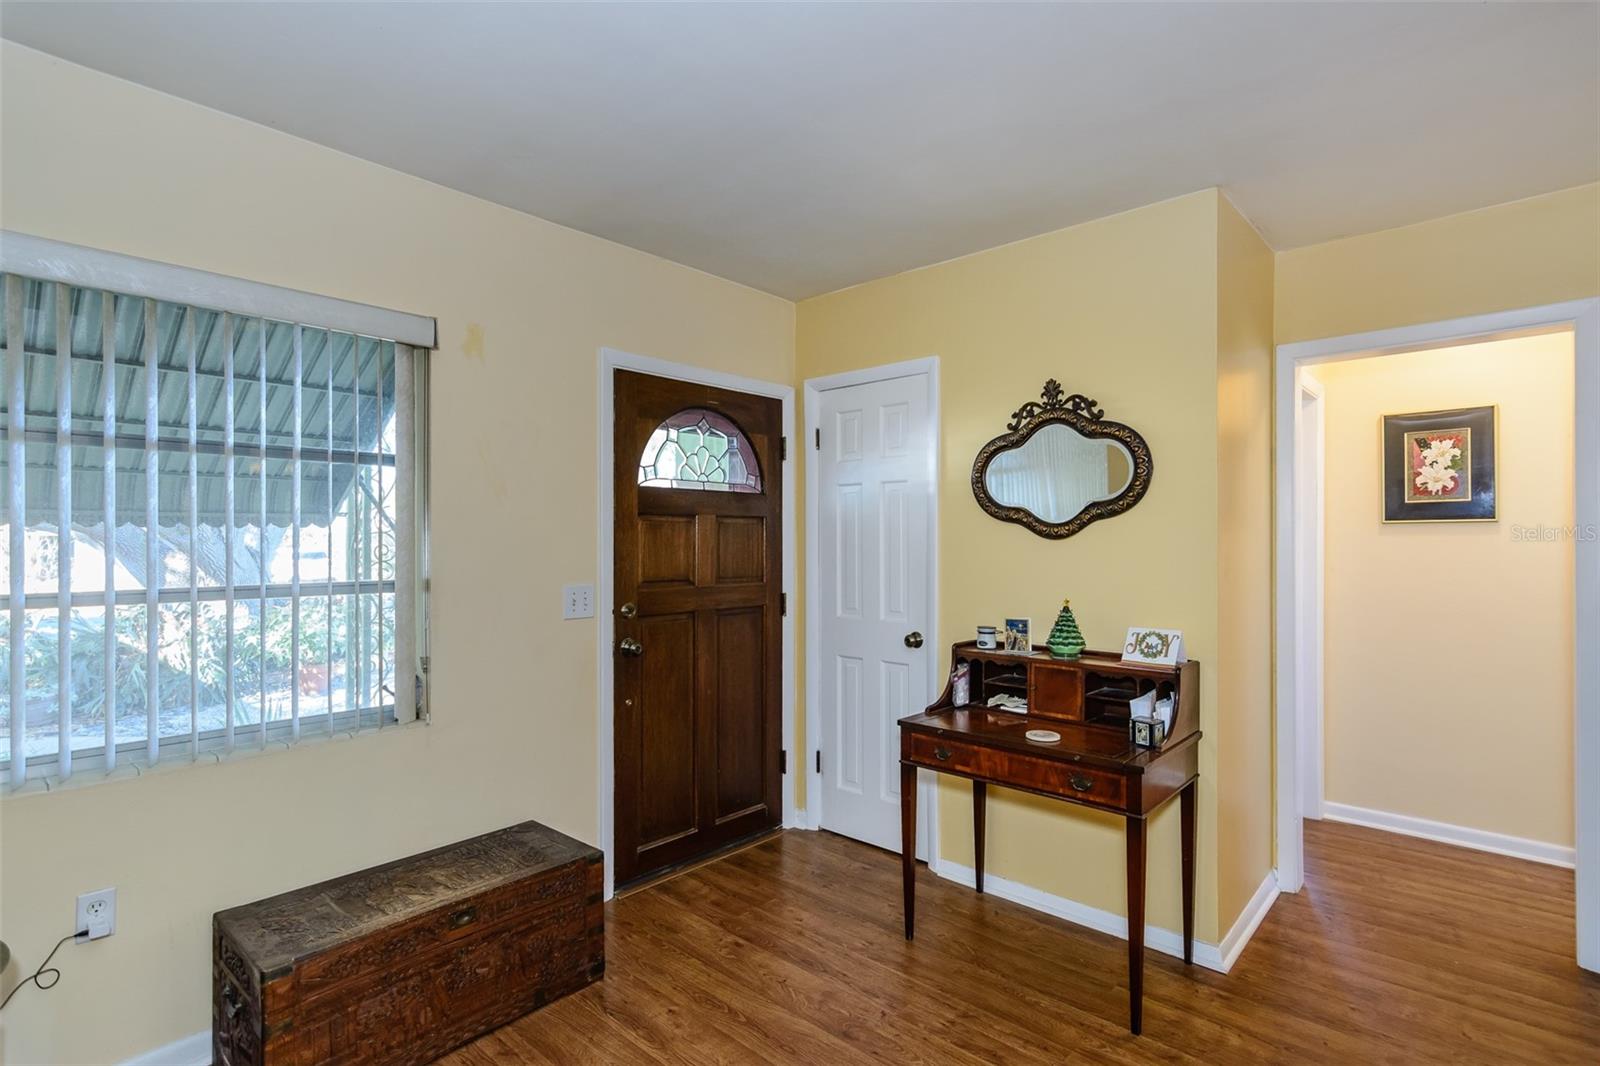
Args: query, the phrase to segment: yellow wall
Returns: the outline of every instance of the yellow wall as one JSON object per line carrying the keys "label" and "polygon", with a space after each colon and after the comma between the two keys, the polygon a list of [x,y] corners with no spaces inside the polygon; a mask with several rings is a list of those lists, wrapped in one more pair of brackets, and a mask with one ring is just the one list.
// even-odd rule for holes
{"label": "yellow wall", "polygon": [[1600,294],[1600,183],[1412,225],[1279,253],[1276,270],[1276,339],[1278,343],[1327,337],[1589,297]]}
{"label": "yellow wall", "polygon": [[[1238,417],[1231,408],[1265,391],[1270,323],[1270,258],[1253,233],[1240,234],[1235,216],[1219,222],[1219,194],[1209,190],[800,303],[797,318],[797,375],[801,379],[928,355],[941,359],[940,640],[946,644],[969,636],[977,623],[1021,614],[1048,621],[1068,594],[1091,647],[1115,647],[1131,623],[1182,628],[1190,656],[1202,661],[1202,726],[1197,933],[1214,942],[1219,930],[1218,895],[1219,677],[1229,675],[1219,656],[1219,410],[1228,398],[1231,449],[1250,467],[1236,484],[1267,491],[1267,439],[1260,414]],[[1148,496],[1132,510],[1063,541],[1050,541],[981,513],[967,484],[973,455],[1050,376],[1100,402],[1109,417],[1137,428],[1149,441],[1156,471]],[[988,871],[1114,913],[1124,912],[1123,847],[1119,821],[1014,793],[990,793]],[[1158,816],[1152,833],[1149,919],[1168,928],[1179,928],[1176,810]],[[949,861],[971,863],[970,787],[945,778],[940,787],[941,852]],[[1229,860],[1265,875],[1267,837],[1252,822],[1227,846]],[[1242,616],[1268,608],[1260,589],[1225,622],[1264,652],[1265,621]],[[1226,228],[1228,287],[1249,308],[1219,316],[1219,224]],[[1243,716],[1259,714],[1267,680],[1265,656],[1253,662],[1260,677],[1232,679],[1252,702]],[[1260,502],[1230,501],[1230,522],[1259,525],[1267,512]],[[1227,382],[1219,370],[1219,337],[1229,347]],[[1270,788],[1262,788],[1250,802],[1270,810]],[[1231,757],[1250,763],[1255,755],[1241,747]],[[1264,545],[1266,529],[1253,529],[1251,536]]]}
{"label": "yellow wall", "polygon": [[1272,788],[1273,776],[1272,663],[1272,397],[1274,260],[1271,250],[1225,197],[1218,198],[1217,384],[1218,438],[1218,646],[1216,659],[1219,730],[1217,738],[1219,929],[1227,931],[1271,870],[1273,853]]}
{"label": "yellow wall", "polygon": [[[1325,386],[1325,799],[1565,846],[1573,844],[1573,729],[1574,545],[1570,539],[1542,540],[1528,532],[1537,527],[1561,529],[1573,524],[1573,339],[1568,332],[1318,366],[1313,373]],[[1493,523],[1382,524],[1380,415],[1498,403],[1498,521]],[[1517,782],[1516,788],[1486,788],[1483,783],[1504,778]]]}
{"label": "yellow wall", "polygon": [[[6,43],[1,54],[4,144],[0,173],[0,225],[25,232],[439,317],[442,350],[433,363],[433,725],[43,795],[11,797],[0,803],[0,933],[17,955],[4,988],[67,930],[75,894],[112,884],[119,888],[119,930],[110,940],[61,951],[62,982],[47,994],[25,989],[5,1014],[3,1060],[15,1063],[109,1063],[209,1027],[209,915],[215,910],[534,816],[591,842],[596,839],[595,623],[559,621],[560,585],[595,579],[596,494],[593,457],[597,349],[603,345],[786,383],[793,380],[793,307],[790,303]],[[562,462],[534,462],[550,448],[572,446]]]}

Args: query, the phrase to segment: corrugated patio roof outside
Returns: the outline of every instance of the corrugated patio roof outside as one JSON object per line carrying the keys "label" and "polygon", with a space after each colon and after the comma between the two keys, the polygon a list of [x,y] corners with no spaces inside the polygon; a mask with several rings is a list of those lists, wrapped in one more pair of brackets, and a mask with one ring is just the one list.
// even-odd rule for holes
{"label": "corrugated patio roof outside", "polygon": [[[146,388],[144,343],[147,325],[143,297],[116,296],[69,286],[72,361],[73,506],[75,524],[95,524],[104,520],[103,449],[98,442],[104,430],[103,302],[114,298],[114,430],[117,435],[117,522],[144,523],[146,497],[144,452]],[[393,463],[394,366],[393,342],[302,326],[302,525],[326,525],[329,513],[329,485],[336,513],[355,476],[352,452],[378,453],[381,427],[389,427],[381,443],[381,461]],[[271,524],[289,525],[292,512],[293,465],[289,455],[294,442],[294,325],[237,317],[233,322],[235,467],[235,514],[238,525],[260,517],[262,464],[262,357],[265,363],[265,483]],[[158,373],[162,376],[157,405],[158,438],[161,440],[159,514],[187,521],[189,453],[187,316],[193,316],[196,370],[196,440],[214,453],[226,442],[226,395],[223,313],[155,301],[155,344]],[[26,517],[30,525],[55,525],[56,511],[56,283],[24,279]],[[221,454],[197,453],[199,521],[219,526],[225,520],[225,460]],[[334,463],[327,463],[330,402],[334,434]]]}

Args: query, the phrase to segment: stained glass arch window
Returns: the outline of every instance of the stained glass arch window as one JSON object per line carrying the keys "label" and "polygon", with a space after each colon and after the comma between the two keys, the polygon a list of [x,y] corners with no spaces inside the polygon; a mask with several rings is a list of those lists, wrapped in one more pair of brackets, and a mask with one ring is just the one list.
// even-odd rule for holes
{"label": "stained glass arch window", "polygon": [[763,491],[756,451],[743,433],[730,419],[716,412],[701,408],[687,408],[669,417],[651,433],[640,459],[637,483],[642,487],[669,488],[754,493]]}

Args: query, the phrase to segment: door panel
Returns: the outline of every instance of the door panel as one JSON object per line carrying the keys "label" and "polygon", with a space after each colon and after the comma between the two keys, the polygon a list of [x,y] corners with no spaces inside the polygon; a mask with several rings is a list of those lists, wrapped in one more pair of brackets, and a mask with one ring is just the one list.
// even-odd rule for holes
{"label": "door panel", "polygon": [[638,579],[640,587],[667,585],[692,585],[694,581],[695,547],[694,518],[689,516],[641,516],[639,520]]}
{"label": "door panel", "polygon": [[764,555],[765,532],[763,519],[724,515],[716,520],[716,583],[721,584],[758,582],[764,580],[766,569]]}
{"label": "door panel", "polygon": [[640,664],[650,683],[640,687],[637,703],[639,710],[636,739],[639,755],[638,792],[653,799],[640,809],[638,839],[642,849],[693,831],[696,824],[695,788],[696,746],[694,711],[694,669],[696,661],[695,619],[692,614],[672,614],[641,619],[638,638],[645,648]]}
{"label": "door panel", "polygon": [[760,705],[764,688],[762,648],[764,641],[762,612],[760,608],[746,608],[717,612],[715,620],[718,664],[716,700],[717,730],[717,802],[714,814],[718,820],[748,811],[762,803],[764,784],[763,764],[764,738],[755,743],[731,743],[724,738],[738,738],[750,707]]}
{"label": "door panel", "polygon": [[909,569],[912,553],[909,547],[909,529],[910,487],[905,480],[884,481],[879,484],[879,508],[877,545],[879,553],[878,566],[880,585],[878,600],[881,621],[896,623],[903,632],[911,621],[909,598]]}
{"label": "door panel", "polygon": [[898,719],[919,712],[930,702],[928,657],[937,653],[925,640],[920,648],[908,647],[907,636],[930,628],[928,579],[933,445],[927,376],[919,375],[822,392],[818,425],[822,429],[818,462],[818,588],[822,601],[809,607],[819,615],[823,757],[821,824],[826,828],[894,851],[900,848]]}
{"label": "door panel", "polygon": [[836,593],[832,614],[834,620],[857,620],[861,618],[864,597],[862,585],[863,571],[861,555],[863,546],[861,522],[863,487],[859,482],[839,482],[835,488],[837,496],[833,525],[835,532],[835,575]]}
{"label": "door panel", "polygon": [[771,399],[619,370],[614,383],[615,617],[615,881],[620,884],[691,859],[781,822],[781,573],[781,403]]}
{"label": "door panel", "polygon": [[829,764],[838,766],[837,780],[830,783],[833,788],[858,795],[862,794],[863,766],[863,739],[861,735],[864,714],[862,686],[863,662],[859,657],[839,655],[834,657],[835,679],[834,746],[829,753]]}

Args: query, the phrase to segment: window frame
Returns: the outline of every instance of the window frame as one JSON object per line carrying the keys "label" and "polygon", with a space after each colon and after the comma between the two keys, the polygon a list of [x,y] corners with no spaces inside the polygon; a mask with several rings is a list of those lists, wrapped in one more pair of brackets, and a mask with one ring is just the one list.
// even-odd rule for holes
{"label": "window frame", "polygon": [[[405,507],[396,495],[395,522],[406,527],[412,566],[410,639],[394,639],[395,685],[405,673],[400,656],[407,651],[421,683],[414,704],[415,722],[431,720],[426,679],[428,663],[430,368],[438,331],[435,319],[0,230],[0,275],[168,303],[255,320],[376,339],[408,348],[411,436],[386,455],[379,439],[372,450],[340,451],[341,461],[377,464],[394,479],[406,465],[411,498]],[[104,742],[69,753],[70,777],[60,778],[61,750],[25,757],[19,774],[7,749],[0,752],[1,794],[71,785],[186,765],[206,755],[218,761],[302,742],[397,726],[398,688],[387,704],[247,723],[113,743],[108,750]],[[157,443],[119,430],[109,435],[73,429],[66,440],[73,446],[103,446],[109,438],[119,453],[228,454],[227,444],[158,438]],[[91,608],[166,602],[189,603],[189,587],[160,587],[152,593],[146,588],[68,593],[71,605]],[[28,427],[25,410],[9,416],[1,447],[18,437],[23,446],[61,443],[60,430]],[[294,448],[257,441],[232,443],[233,457],[293,460]],[[298,582],[238,586],[251,594],[240,602],[290,600]],[[62,592],[25,593],[21,610],[60,608]],[[302,599],[342,592],[345,586],[368,585],[369,581],[326,581],[300,591]],[[385,595],[395,595],[398,619],[402,590],[398,563]],[[397,409],[401,398],[398,360],[391,386]],[[319,462],[301,450],[301,463]],[[200,602],[218,598],[209,588]]]}

